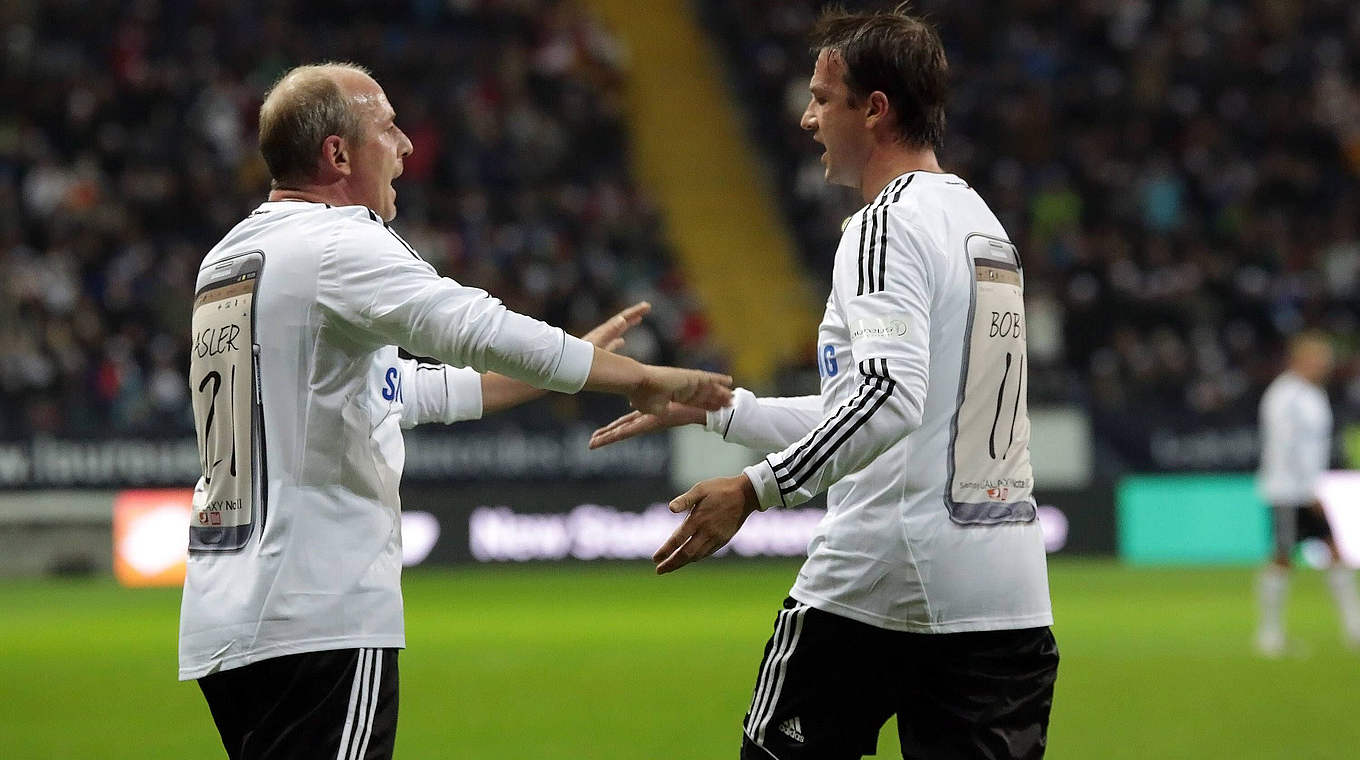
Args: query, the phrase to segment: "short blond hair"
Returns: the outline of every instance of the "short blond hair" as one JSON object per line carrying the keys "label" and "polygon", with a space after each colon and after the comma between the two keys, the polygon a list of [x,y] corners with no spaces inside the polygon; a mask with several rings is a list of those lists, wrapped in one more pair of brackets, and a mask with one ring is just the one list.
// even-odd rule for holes
{"label": "short blond hair", "polygon": [[1287,345],[1288,349],[1288,354],[1291,360],[1305,353],[1320,350],[1325,350],[1330,353],[1334,353],[1333,343],[1329,335],[1320,330],[1310,329],[1296,333],[1289,337]]}
{"label": "short blond hair", "polygon": [[372,77],[368,69],[350,62],[326,62],[299,66],[285,72],[266,94],[259,113],[259,140],[260,150],[272,178],[274,187],[310,180],[316,176],[318,152],[326,139],[333,134],[356,144],[362,135],[360,118],[334,76],[337,72],[348,71]]}

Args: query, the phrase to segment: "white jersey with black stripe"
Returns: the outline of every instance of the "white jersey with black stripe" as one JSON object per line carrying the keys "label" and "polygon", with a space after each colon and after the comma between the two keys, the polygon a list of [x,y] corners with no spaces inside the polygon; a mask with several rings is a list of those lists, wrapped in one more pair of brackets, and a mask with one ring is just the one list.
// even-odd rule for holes
{"label": "white jersey with black stripe", "polygon": [[1317,499],[1318,482],[1330,463],[1333,421],[1331,409],[1325,389],[1292,372],[1285,372],[1274,380],[1263,395],[1260,405],[1261,460],[1258,475],[1258,489],[1265,500],[1276,506],[1299,506]]}
{"label": "white jersey with black stripe", "polygon": [[1001,225],[977,193],[955,175],[914,172],[893,179],[878,197],[849,219],[836,255],[831,292],[819,331],[818,359],[822,377],[820,397],[762,400],[742,391],[732,408],[710,416],[710,429],[726,430],[727,437],[773,453],[746,470],[764,507],[793,506],[827,490],[829,511],[817,530],[790,596],[814,607],[892,630],[947,632],[1034,627],[1051,624],[1044,546],[1032,495],[1021,260]]}
{"label": "white jersey with black stripe", "polygon": [[[593,346],[554,327],[507,310],[489,294],[442,277],[372,212],[361,206],[333,207],[314,202],[265,202],[214,246],[200,266],[194,305],[190,382],[203,474],[196,490],[180,625],[179,677],[187,679],[281,655],[349,648],[403,647],[399,482],[405,458],[401,428],[481,416],[480,371],[494,371],[552,390],[575,392],[583,386],[593,359]],[[448,365],[424,365],[398,358],[398,346]]]}

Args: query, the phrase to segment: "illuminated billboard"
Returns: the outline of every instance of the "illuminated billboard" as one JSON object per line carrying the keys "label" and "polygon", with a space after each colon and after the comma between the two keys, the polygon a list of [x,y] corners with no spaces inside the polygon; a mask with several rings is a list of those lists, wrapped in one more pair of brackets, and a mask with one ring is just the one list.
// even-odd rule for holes
{"label": "illuminated billboard", "polygon": [[[1257,492],[1253,473],[1225,474],[1141,475],[1124,478],[1116,490],[1117,528],[1119,557],[1138,564],[1250,564],[1262,562],[1271,552],[1273,531],[1271,514]],[[1319,497],[1327,513],[1342,559],[1352,567],[1360,566],[1360,472],[1326,472],[1319,487]]]}
{"label": "illuminated billboard", "polygon": [[[567,481],[549,489],[531,481],[474,482],[448,487],[423,486],[403,489],[402,535],[404,565],[560,561],[647,560],[683,520],[665,506],[674,489],[659,479],[603,481]],[[130,490],[116,494],[113,511],[114,570],[117,581],[128,586],[178,586],[184,579],[192,496],[190,489]],[[1113,546],[1112,507],[1107,489],[1044,492],[1040,500],[1039,517],[1049,552],[1107,553]],[[804,556],[811,536],[826,511],[815,505],[796,509],[776,509],[754,514],[719,556],[794,558]]]}
{"label": "illuminated billboard", "polygon": [[189,527],[193,489],[124,490],[115,497],[113,508],[113,567],[115,578],[124,586],[182,586],[185,576]]}
{"label": "illuminated billboard", "polygon": [[[122,585],[132,587],[165,586],[182,586],[186,570],[189,525],[192,513],[193,489],[148,489],[119,492],[115,497],[113,507],[113,569],[116,580]],[[423,562],[440,539],[440,523],[434,516],[419,510],[402,513],[403,563],[408,566]]]}

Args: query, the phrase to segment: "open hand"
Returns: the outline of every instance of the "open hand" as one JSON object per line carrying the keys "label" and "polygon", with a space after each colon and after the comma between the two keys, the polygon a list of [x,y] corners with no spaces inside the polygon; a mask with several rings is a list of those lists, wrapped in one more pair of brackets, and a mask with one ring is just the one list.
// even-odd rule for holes
{"label": "open hand", "polygon": [[706,420],[706,413],[704,409],[675,402],[669,402],[660,414],[644,413],[636,410],[622,416],[593,432],[588,445],[588,449],[596,449],[613,443],[660,430],[688,424],[704,424]]}
{"label": "open hand", "polygon": [[652,557],[658,574],[664,574],[709,556],[730,541],[749,515],[758,508],[758,498],[748,477],[743,474],[732,477],[715,478],[701,482],[670,502],[670,510],[675,513],[689,512],[684,521]]}
{"label": "open hand", "polygon": [[649,302],[643,301],[634,304],[624,309],[583,335],[582,339],[604,350],[614,352],[625,344],[623,334],[636,325],[650,312],[651,306]]}

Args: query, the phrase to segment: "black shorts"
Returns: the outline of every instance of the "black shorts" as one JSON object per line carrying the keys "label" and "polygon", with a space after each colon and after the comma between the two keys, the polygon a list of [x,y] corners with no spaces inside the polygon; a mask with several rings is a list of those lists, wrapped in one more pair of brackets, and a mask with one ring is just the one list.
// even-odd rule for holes
{"label": "black shorts", "polygon": [[1333,538],[1332,530],[1325,513],[1319,503],[1314,502],[1303,505],[1276,505],[1272,506],[1276,556],[1289,556],[1298,542],[1307,539],[1316,539],[1331,542]]}
{"label": "black shorts", "polygon": [[397,649],[350,649],[281,656],[205,676],[197,681],[205,696],[229,758],[233,760],[386,760],[393,755],[398,703]]}
{"label": "black shorts", "polygon": [[1050,628],[941,634],[891,632],[786,599],[766,648],[749,712],[745,718],[742,760],[840,760],[876,754],[878,734],[889,717],[896,713],[903,757],[942,760],[958,758],[1039,758],[1043,756],[1059,656]]}

